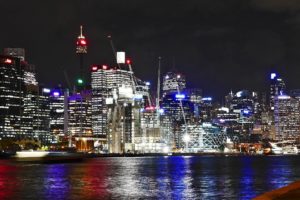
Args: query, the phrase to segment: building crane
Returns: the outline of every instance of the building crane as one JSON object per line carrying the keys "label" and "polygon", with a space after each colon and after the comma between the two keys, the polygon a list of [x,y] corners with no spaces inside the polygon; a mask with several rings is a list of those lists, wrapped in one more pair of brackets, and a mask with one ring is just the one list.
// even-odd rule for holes
{"label": "building crane", "polygon": [[[182,102],[182,100],[183,99],[179,98],[179,103],[181,110],[184,122],[184,126],[185,126],[184,130],[184,134],[183,139],[185,143],[186,149],[186,151],[188,147],[188,143],[190,139],[190,137],[188,133],[186,118]],[[177,93],[180,94],[180,91],[179,84],[177,81]]]}

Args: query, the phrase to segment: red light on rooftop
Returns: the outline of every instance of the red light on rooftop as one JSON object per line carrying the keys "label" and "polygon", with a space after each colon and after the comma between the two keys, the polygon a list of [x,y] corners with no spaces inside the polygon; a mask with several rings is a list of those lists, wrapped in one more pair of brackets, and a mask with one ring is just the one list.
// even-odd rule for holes
{"label": "red light on rooftop", "polygon": [[155,110],[155,107],[154,106],[150,106],[145,108],[147,110]]}
{"label": "red light on rooftop", "polygon": [[86,45],[86,41],[84,40],[80,40],[80,44],[82,45]]}
{"label": "red light on rooftop", "polygon": [[12,60],[7,58],[8,59],[5,59],[4,63],[9,64],[13,63],[12,62]]}
{"label": "red light on rooftop", "polygon": [[129,66],[131,64],[131,60],[129,59],[127,59],[126,62]]}
{"label": "red light on rooftop", "polygon": [[98,67],[96,66],[92,66],[92,71],[97,71],[98,69]]}
{"label": "red light on rooftop", "polygon": [[102,65],[102,69],[107,70],[108,68],[108,66],[106,65]]}

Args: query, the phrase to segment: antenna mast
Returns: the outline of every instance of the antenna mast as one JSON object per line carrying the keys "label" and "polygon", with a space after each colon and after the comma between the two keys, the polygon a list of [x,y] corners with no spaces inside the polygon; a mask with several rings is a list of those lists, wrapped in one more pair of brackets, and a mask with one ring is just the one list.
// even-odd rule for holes
{"label": "antenna mast", "polygon": [[160,99],[160,78],[161,62],[161,58],[159,55],[158,59],[159,63],[158,64],[158,75],[157,79],[158,77],[157,82],[157,91],[156,106],[157,122],[158,125],[160,125],[160,111],[159,113],[160,109],[159,101]]}

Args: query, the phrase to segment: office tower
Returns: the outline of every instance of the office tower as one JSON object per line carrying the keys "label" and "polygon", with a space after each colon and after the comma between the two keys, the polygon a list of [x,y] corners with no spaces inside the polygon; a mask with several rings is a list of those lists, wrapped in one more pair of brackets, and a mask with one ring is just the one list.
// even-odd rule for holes
{"label": "office tower", "polygon": [[22,139],[27,138],[40,140],[41,144],[51,143],[51,136],[49,130],[49,104],[47,95],[45,96],[41,90],[36,79],[35,67],[27,63],[25,59],[25,50],[21,48],[5,48],[3,52],[7,55],[2,57],[4,65],[1,65],[1,76],[4,76],[1,79],[1,101],[3,112],[2,117],[1,117],[4,123],[3,127],[3,138],[6,135],[11,135],[8,137],[14,137],[17,139]]}
{"label": "office tower", "polygon": [[21,125],[21,119],[23,110],[24,78],[24,70],[19,59],[15,57],[7,56],[2,56],[1,54],[0,59],[0,131],[1,137],[12,137],[10,138],[22,137],[23,133]]}
{"label": "office tower", "polygon": [[92,68],[91,78],[92,94],[93,94],[92,101],[92,124],[94,136],[101,138],[104,146],[111,152],[117,153],[131,151],[135,148],[133,146],[135,135],[140,133],[140,109],[150,103],[148,89],[149,91],[149,84],[141,81],[134,77],[134,75],[132,71],[125,70],[117,68],[112,68],[105,65],[93,65]]}
{"label": "office tower", "polygon": [[223,130],[218,127],[213,125],[213,124],[206,122],[205,122],[200,125],[201,124],[188,124],[186,127],[182,125],[181,128],[182,136],[186,130],[186,128],[189,135],[189,140],[187,141],[180,140],[184,143],[180,146],[185,146],[186,150],[186,152],[198,153],[199,152],[219,152],[221,147],[225,144],[226,140],[226,135]]}
{"label": "office tower", "polygon": [[163,89],[162,87],[163,93],[163,98],[166,94],[171,93],[175,93],[173,92],[179,93],[186,88],[186,81],[184,75],[183,75],[179,73],[169,72],[164,76],[163,77]]}
{"label": "office tower", "polygon": [[200,119],[200,105],[202,101],[202,91],[201,89],[197,89],[193,88],[194,89],[187,89],[185,90],[188,96],[193,108],[192,107],[193,114],[192,116],[194,121],[199,121]]}
{"label": "office tower", "polygon": [[83,90],[79,93],[76,93],[69,96],[69,102],[68,106],[69,114],[69,119],[68,128],[72,135],[79,138],[83,136],[87,137],[88,136],[92,136],[92,109],[91,105],[92,99],[92,95],[90,90]]}
{"label": "office tower", "polygon": [[274,110],[274,101],[275,97],[279,95],[283,95],[286,94],[286,87],[285,83],[281,77],[277,74],[275,73],[271,73],[270,78],[270,94],[269,105],[271,110]]}
{"label": "office tower", "polygon": [[286,95],[279,95],[275,97],[274,102],[274,109],[275,131],[276,131],[275,138],[279,140],[294,139],[295,139],[299,138],[300,134],[300,103],[299,99]]}
{"label": "office tower", "polygon": [[57,87],[52,89],[44,88],[43,92],[48,92],[49,94],[50,114],[50,130],[51,134],[55,137],[56,141],[63,141],[65,138],[67,133],[64,132],[64,128],[65,124],[64,122],[65,106],[64,89],[60,87]]}
{"label": "office tower", "polygon": [[201,121],[204,122],[210,122],[212,119],[213,105],[213,101],[212,97],[205,97],[201,98],[201,101],[199,105],[199,116]]}
{"label": "office tower", "polygon": [[49,130],[50,113],[48,93],[44,93],[44,91],[38,86],[38,82],[36,81],[35,72],[35,67],[24,62],[23,61],[24,75],[24,92],[23,101],[22,126],[22,130],[25,136],[29,138],[33,138],[39,140],[43,144],[50,144],[53,140]]}

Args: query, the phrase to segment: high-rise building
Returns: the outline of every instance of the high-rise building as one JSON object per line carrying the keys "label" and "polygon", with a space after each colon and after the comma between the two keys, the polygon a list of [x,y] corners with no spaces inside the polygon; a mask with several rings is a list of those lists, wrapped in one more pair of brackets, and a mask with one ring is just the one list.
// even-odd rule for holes
{"label": "high-rise building", "polygon": [[24,86],[25,84],[24,90],[23,101],[22,126],[22,130],[26,137],[34,138],[38,140],[43,144],[48,144],[52,142],[52,137],[49,130],[49,123],[50,117],[49,102],[48,93],[41,89],[38,85],[36,78],[35,67],[26,63],[27,62],[23,61],[24,75]]}
{"label": "high-rise building", "polygon": [[65,107],[65,101],[64,92],[63,88],[59,87],[56,88],[52,89],[44,88],[44,91],[49,93],[50,111],[50,130],[51,134],[55,137],[57,141],[61,141],[66,135],[67,133],[63,132],[65,131],[65,109],[69,109]]}
{"label": "high-rise building", "polygon": [[163,92],[163,96],[164,96],[169,93],[179,92],[185,89],[186,87],[186,81],[184,75],[180,74],[181,73],[167,72],[163,79],[163,89],[162,87]]}
{"label": "high-rise building", "polygon": [[274,109],[275,127],[275,131],[276,131],[275,135],[276,139],[280,140],[289,139],[295,139],[299,138],[300,134],[300,103],[299,99],[286,95],[279,95],[275,97],[274,102]]}
{"label": "high-rise building", "polygon": [[51,136],[49,130],[49,104],[47,95],[44,95],[41,90],[36,79],[35,66],[28,64],[25,60],[25,53],[24,49],[18,48],[6,48],[4,50],[5,56],[1,56],[0,89],[1,116],[0,123],[0,131],[2,137],[12,137],[18,139],[28,138],[40,140],[42,144],[45,144],[51,142]]}
{"label": "high-rise building", "polygon": [[24,70],[19,59],[15,57],[7,56],[0,56],[0,133],[1,137],[18,137],[18,136],[22,137],[23,133],[21,124],[21,120],[23,111],[23,105],[24,83]]}
{"label": "high-rise building", "polygon": [[269,103],[271,111],[272,110],[274,110],[274,101],[275,97],[279,95],[283,95],[286,94],[286,86],[284,81],[279,75],[275,73],[271,73],[270,78],[271,81],[270,86],[270,103]]}
{"label": "high-rise building", "polygon": [[92,99],[91,91],[89,90],[83,90],[79,93],[76,93],[72,95],[69,96],[69,105],[68,103],[69,117],[68,130],[76,137],[88,136],[92,136],[92,109],[91,105]]}
{"label": "high-rise building", "polygon": [[92,124],[94,136],[96,136],[103,139],[102,142],[108,144],[107,147],[110,152],[116,152],[129,151],[133,150],[133,146],[135,135],[139,133],[140,129],[139,125],[141,116],[140,112],[140,108],[145,107],[145,105],[150,104],[148,91],[149,89],[149,84],[141,81],[134,77],[133,71],[131,71],[109,67],[105,65],[92,65],[92,95],[93,93],[92,102]]}

